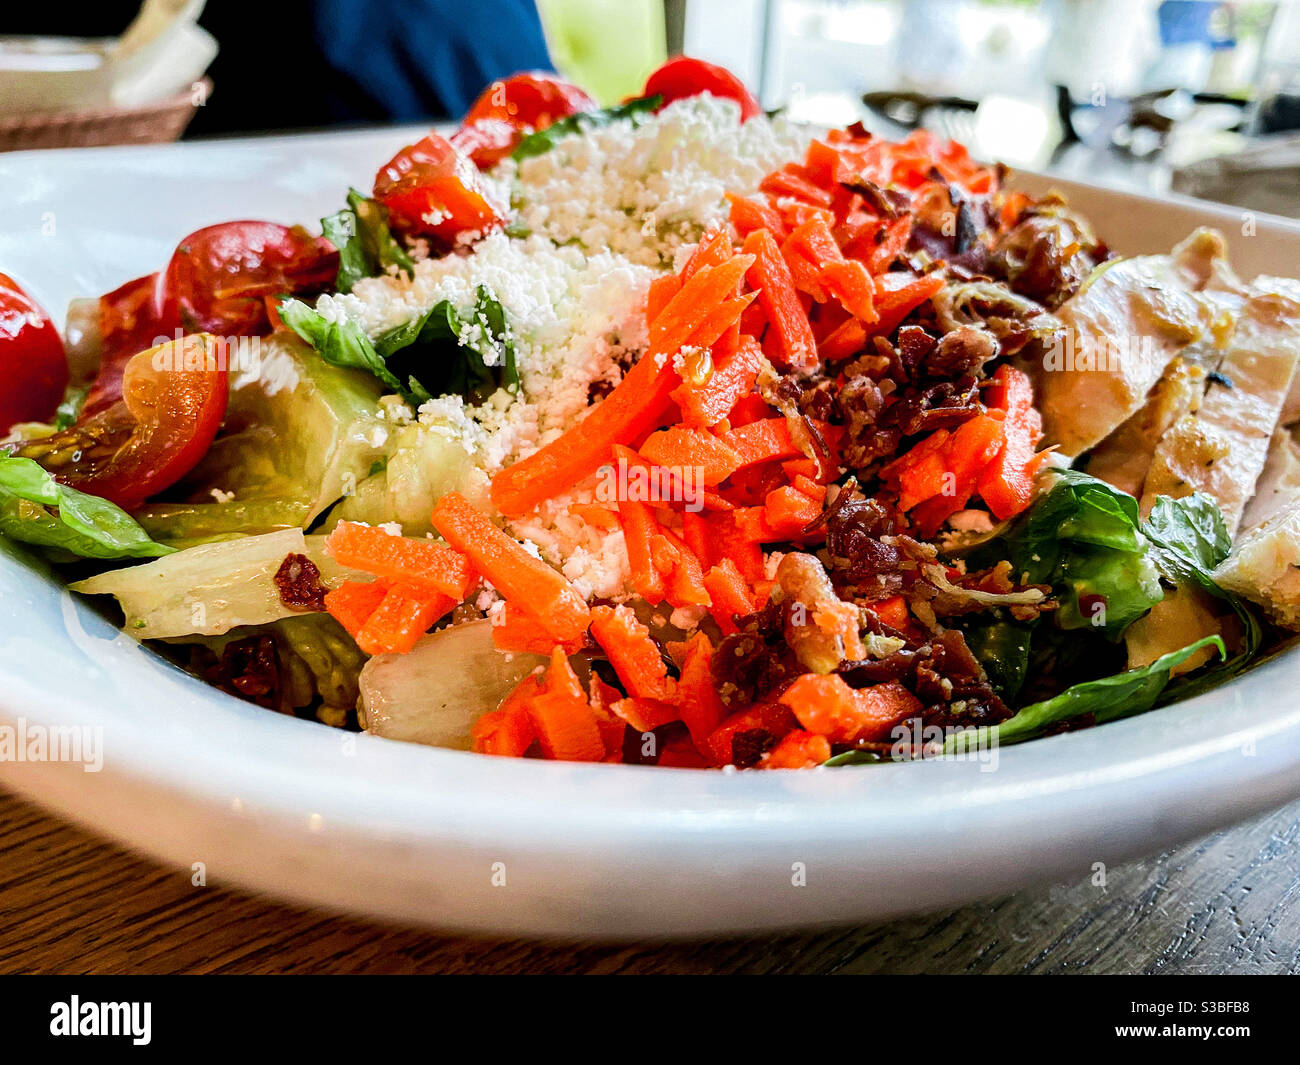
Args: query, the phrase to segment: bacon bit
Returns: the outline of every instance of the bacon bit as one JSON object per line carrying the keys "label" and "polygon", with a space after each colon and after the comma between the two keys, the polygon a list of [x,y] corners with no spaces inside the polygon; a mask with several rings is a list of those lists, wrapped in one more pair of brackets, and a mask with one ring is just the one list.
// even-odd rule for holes
{"label": "bacon bit", "polygon": [[328,588],[323,584],[318,567],[305,554],[291,553],[286,556],[273,577],[282,603],[290,610],[309,612],[322,612],[326,610],[325,599]]}

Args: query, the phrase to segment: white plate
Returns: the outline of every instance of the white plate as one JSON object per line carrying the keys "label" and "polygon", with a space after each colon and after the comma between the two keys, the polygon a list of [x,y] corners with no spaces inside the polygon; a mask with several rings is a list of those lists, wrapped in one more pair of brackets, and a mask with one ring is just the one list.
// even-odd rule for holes
{"label": "white plate", "polygon": [[[96,774],[76,764],[0,761],[3,784],[110,837],[186,869],[201,862],[209,883],[234,883],[307,902],[482,933],[635,937],[736,932],[872,919],[955,904],[1052,878],[1079,880],[1108,865],[1225,825],[1300,795],[1300,658],[1291,653],[1260,666],[1229,687],[1145,716],[1002,750],[995,772],[968,761],[796,773],[720,773],[494,759],[350,735],[267,712],[208,688],[136,644],[58,586],[28,557],[0,543],[0,722],[103,728],[104,763]],[[372,133],[0,156],[0,270],[17,276],[57,314],[72,296],[94,295],[161,265],[179,237],[205,224],[244,216],[310,223],[340,205],[348,182],[362,186],[411,130]],[[1291,272],[1300,261],[1300,227],[1260,217],[1246,236],[1241,213],[1172,198],[1158,201],[1070,186],[1101,232],[1120,251],[1164,250],[1198,221],[1225,227],[1243,271]]]}

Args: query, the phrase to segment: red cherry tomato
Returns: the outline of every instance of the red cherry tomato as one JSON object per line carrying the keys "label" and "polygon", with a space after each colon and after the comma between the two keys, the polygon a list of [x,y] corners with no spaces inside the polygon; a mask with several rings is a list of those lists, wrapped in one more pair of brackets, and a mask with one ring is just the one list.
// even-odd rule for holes
{"label": "red cherry tomato", "polygon": [[515,74],[488,86],[465,115],[463,125],[468,126],[482,119],[497,119],[523,129],[540,130],[552,125],[555,121],[578,112],[594,110],[598,105],[585,91],[548,72],[532,71]]}
{"label": "red cherry tomato", "polygon": [[374,186],[374,197],[389,210],[389,223],[402,233],[435,237],[450,246],[463,234],[487,231],[504,221],[484,194],[478,173],[468,159],[441,136],[431,133],[415,144],[405,148],[377,173]]}
{"label": "red cherry tomato", "polygon": [[210,447],[224,417],[228,398],[227,370],[219,338],[196,333],[136,354],[127,362],[122,380],[122,399],[100,413],[56,434],[19,445],[14,454],[35,459],[66,485],[109,499],[127,511],[139,507],[145,500],[174,484],[197,464]]}
{"label": "red cherry tomato", "polygon": [[26,421],[47,421],[52,417],[61,401],[69,379],[66,356],[60,335],[47,314],[18,284],[5,275],[0,274],[0,435],[6,433],[13,424]]}
{"label": "red cherry tomato", "polygon": [[263,297],[281,294],[296,294],[322,289],[337,275],[338,253],[326,239],[313,237],[304,230],[261,221],[235,221],[203,228],[182,240],[161,278],[157,302],[163,322],[175,321],[187,332],[206,332],[221,336],[259,335],[270,330]]}
{"label": "red cherry tomato", "polygon": [[139,352],[171,338],[179,323],[165,320],[157,302],[162,273],[155,273],[129,282],[100,298],[98,315],[101,350],[99,368],[82,408],[82,418],[90,417],[111,406],[121,398],[123,372],[128,361]]}
{"label": "red cherry tomato", "polygon": [[456,150],[469,159],[481,170],[488,169],[512,153],[524,134],[520,128],[500,119],[484,118],[463,126],[449,138],[449,142]]}
{"label": "red cherry tomato", "polygon": [[742,122],[761,113],[760,105],[736,76],[723,67],[685,56],[675,56],[668,60],[649,76],[643,92],[644,96],[661,95],[665,105],[673,101],[704,93],[737,101],[740,105]]}

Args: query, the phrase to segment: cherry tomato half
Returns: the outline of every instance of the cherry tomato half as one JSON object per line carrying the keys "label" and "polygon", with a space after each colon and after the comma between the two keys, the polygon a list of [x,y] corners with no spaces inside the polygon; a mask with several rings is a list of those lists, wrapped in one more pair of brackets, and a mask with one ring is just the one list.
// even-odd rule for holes
{"label": "cherry tomato half", "polygon": [[734,100],[740,104],[742,122],[761,113],[760,105],[736,76],[723,67],[685,56],[675,56],[668,60],[649,76],[643,91],[644,96],[661,95],[665,105],[674,101],[703,93]]}
{"label": "cherry tomato half", "polygon": [[508,78],[494,82],[481,94],[465,115],[463,125],[467,126],[482,119],[497,119],[523,129],[538,130],[546,128],[558,120],[578,112],[594,110],[598,105],[586,92],[551,73],[542,71],[516,73]]}
{"label": "cherry tomato half", "polygon": [[13,453],[35,459],[65,484],[108,499],[130,511],[186,475],[207,452],[224,418],[228,399],[227,371],[220,340],[208,334],[195,334],[138,353],[127,362],[122,380],[122,399],[98,414],[56,434],[19,445]]}
{"label": "cherry tomato half", "polygon": [[69,372],[63,344],[58,331],[44,311],[15,281],[0,273],[0,436],[18,422],[50,420],[61,401],[69,379]]}
{"label": "cherry tomato half", "polygon": [[90,417],[111,406],[122,398],[122,379],[126,364],[134,355],[172,336],[179,323],[165,320],[158,304],[158,292],[162,275],[156,273],[128,282],[99,299],[100,362],[97,374],[82,408],[82,417]]}
{"label": "cherry tomato half", "polygon": [[205,332],[220,336],[259,335],[270,330],[263,297],[281,294],[294,294],[321,290],[337,276],[338,253],[326,239],[311,236],[301,227],[291,228],[265,221],[234,221],[207,227],[189,235],[179,244],[159,283],[158,305],[163,322],[175,321],[187,332]]}
{"label": "cherry tomato half", "polygon": [[512,153],[524,135],[524,131],[511,123],[496,118],[483,118],[463,126],[450,136],[449,142],[455,149],[471,161],[481,170],[488,169]]}
{"label": "cherry tomato half", "polygon": [[476,168],[442,136],[431,133],[415,144],[405,148],[377,173],[374,186],[374,197],[388,209],[390,225],[402,233],[435,237],[451,246],[461,234],[487,231],[504,221],[485,196]]}

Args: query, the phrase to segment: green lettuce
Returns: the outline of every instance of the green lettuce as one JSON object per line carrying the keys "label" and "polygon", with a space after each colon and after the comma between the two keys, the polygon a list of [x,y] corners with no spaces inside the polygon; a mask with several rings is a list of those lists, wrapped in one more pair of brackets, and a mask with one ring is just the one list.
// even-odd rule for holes
{"label": "green lettuce", "polygon": [[521,160],[548,152],[564,137],[579,133],[625,119],[631,119],[634,124],[638,124],[658,109],[662,102],[662,96],[654,95],[635,99],[613,107],[574,114],[561,119],[548,127],[526,135],[512,152],[512,159]]}
{"label": "green lettuce", "polygon": [[104,559],[154,557],[171,553],[171,548],[154,542],[130,515],[106,499],[78,491],[60,483],[35,461],[0,453],[0,533],[14,540],[42,547],[59,549],[81,557]]}
{"label": "green lettuce", "polygon": [[340,292],[348,294],[359,280],[397,270],[412,276],[414,264],[411,256],[390,230],[387,210],[375,200],[367,198],[353,188],[347,194],[348,207],[321,220],[324,235],[339,251],[339,266],[335,287]]}
{"label": "green lettuce", "polygon": [[513,343],[502,306],[486,288],[480,285],[470,314],[463,317],[449,300],[440,301],[423,314],[372,339],[354,321],[331,322],[299,300],[286,300],[279,309],[283,321],[318,352],[324,361],[335,366],[366,370],[415,407],[435,396],[460,395],[469,403],[481,403],[500,387],[516,391],[520,381]]}
{"label": "green lettuce", "polygon": [[[1142,713],[1156,706],[1170,681],[1170,672],[1205,647],[1214,647],[1221,658],[1226,658],[1226,650],[1221,637],[1215,635],[1205,637],[1146,666],[1074,685],[1054,697],[1023,707],[1013,716],[990,730],[998,745],[1018,743],[1041,735],[1048,727],[1085,715],[1091,715],[1098,724]],[[969,733],[955,733],[945,744],[946,754],[964,750],[970,745]]]}

